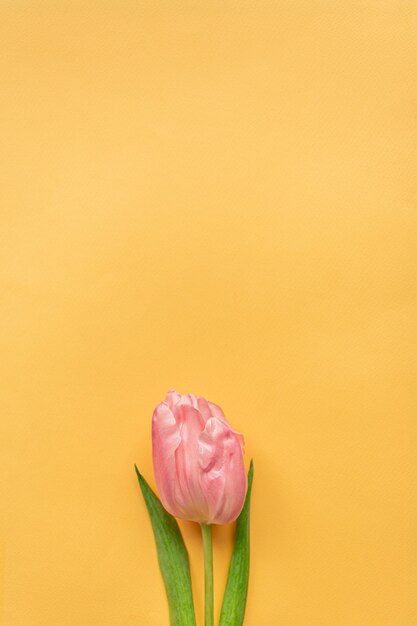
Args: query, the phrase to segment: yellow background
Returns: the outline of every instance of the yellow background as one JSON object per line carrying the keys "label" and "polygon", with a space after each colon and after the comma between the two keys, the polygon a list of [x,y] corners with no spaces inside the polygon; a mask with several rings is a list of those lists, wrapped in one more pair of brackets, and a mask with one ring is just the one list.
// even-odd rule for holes
{"label": "yellow background", "polygon": [[[233,425],[246,435],[247,459],[255,458],[250,595],[245,626],[412,626],[417,623],[415,594],[416,536],[414,383],[416,298],[416,77],[417,3],[399,0],[235,2],[1,0],[1,79],[0,132],[2,157],[0,193],[1,281],[1,536],[1,626],[167,626],[168,616],[151,530],[132,467],[135,461],[154,486],[151,459],[150,420],[153,408],[171,387],[204,395],[222,406]],[[202,622],[202,566],[199,533],[194,525],[182,524],[190,553],[199,626]],[[216,529],[216,606],[218,611],[232,542],[231,528]]]}

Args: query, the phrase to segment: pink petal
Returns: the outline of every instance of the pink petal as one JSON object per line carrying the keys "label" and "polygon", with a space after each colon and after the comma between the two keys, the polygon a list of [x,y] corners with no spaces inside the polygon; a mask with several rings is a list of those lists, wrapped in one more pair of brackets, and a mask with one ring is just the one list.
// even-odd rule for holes
{"label": "pink petal", "polygon": [[175,406],[181,398],[181,394],[175,390],[170,389],[166,395],[165,401],[168,405],[171,410],[173,410]]}
{"label": "pink petal", "polygon": [[216,417],[224,423],[236,436],[241,444],[242,450],[244,453],[244,438],[242,434],[241,434],[233,428],[226,418],[221,408],[217,405],[213,403],[206,400],[205,398],[197,396],[198,403],[198,407],[205,421],[206,421],[211,417]]}
{"label": "pink petal", "polygon": [[243,455],[240,443],[236,435],[221,419],[212,417],[208,420],[199,439],[199,463],[202,470],[201,483],[209,508],[209,523],[225,524],[235,520],[243,507],[247,486],[247,479],[243,461]]}
{"label": "pink petal", "polygon": [[155,478],[161,500],[165,508],[174,515],[176,515],[176,507],[174,489],[174,483],[176,475],[175,460],[175,452],[181,442],[180,432],[174,416],[167,403],[163,402],[158,405],[153,413],[152,422],[152,443],[153,459]]}
{"label": "pink petal", "polygon": [[241,446],[243,454],[244,453],[245,447],[244,436],[233,428],[226,418],[221,408],[217,405],[211,402],[208,402],[211,411],[213,416],[216,417],[224,423],[236,436]]}
{"label": "pink petal", "polygon": [[181,401],[177,407],[177,422],[179,426],[181,442],[175,452],[175,459],[177,480],[175,487],[175,494],[178,505],[182,512],[180,517],[200,522],[207,518],[207,506],[200,482],[201,471],[199,465],[198,443],[199,437],[204,427],[204,421],[199,412],[193,407]]}

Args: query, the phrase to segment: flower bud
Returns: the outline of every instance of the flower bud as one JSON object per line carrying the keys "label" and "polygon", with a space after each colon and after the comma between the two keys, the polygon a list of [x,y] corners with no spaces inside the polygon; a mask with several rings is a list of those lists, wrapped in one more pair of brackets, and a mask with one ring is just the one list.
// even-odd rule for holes
{"label": "flower bud", "polygon": [[160,403],[154,411],[152,421],[153,461],[156,481],[161,501],[165,508],[176,517],[206,524],[226,524],[235,520],[243,507],[247,488],[247,478],[243,462],[244,442],[243,436],[233,429],[226,419],[220,407],[194,394],[182,395],[175,391],[169,391],[164,402]]}

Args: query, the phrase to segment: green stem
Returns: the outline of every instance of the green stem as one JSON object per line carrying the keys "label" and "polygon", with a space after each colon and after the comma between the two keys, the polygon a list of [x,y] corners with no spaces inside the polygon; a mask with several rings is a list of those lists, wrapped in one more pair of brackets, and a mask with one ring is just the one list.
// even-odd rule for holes
{"label": "green stem", "polygon": [[212,538],[212,525],[201,524],[203,542],[204,552],[204,563],[205,585],[205,619],[204,626],[214,626],[214,602],[213,579],[213,561]]}

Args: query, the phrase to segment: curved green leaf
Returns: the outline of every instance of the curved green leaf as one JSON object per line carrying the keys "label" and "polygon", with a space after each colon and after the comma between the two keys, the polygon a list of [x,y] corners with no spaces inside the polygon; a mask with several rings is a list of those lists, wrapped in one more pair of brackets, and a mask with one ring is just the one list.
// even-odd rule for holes
{"label": "curved green leaf", "polygon": [[171,626],[196,626],[195,614],[194,610],[188,554],[176,519],[165,510],[159,499],[149,486],[135,465],[135,469],[152,525],[155,538],[160,569],[163,577],[169,605]]}
{"label": "curved green leaf", "polygon": [[253,461],[251,461],[248,477],[248,487],[245,502],[236,524],[236,532],[234,549],[229,569],[228,577],[221,612],[219,626],[242,626],[245,612],[249,577],[250,551],[250,502],[253,477]]}

